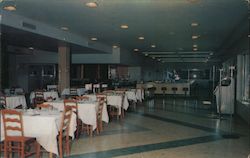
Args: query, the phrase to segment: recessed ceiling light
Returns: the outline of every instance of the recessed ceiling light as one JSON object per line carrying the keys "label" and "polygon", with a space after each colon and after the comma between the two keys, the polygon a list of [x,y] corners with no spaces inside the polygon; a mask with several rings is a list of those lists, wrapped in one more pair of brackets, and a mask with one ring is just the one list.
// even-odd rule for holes
{"label": "recessed ceiling light", "polygon": [[143,40],[146,39],[142,36],[138,37],[139,40]]}
{"label": "recessed ceiling light", "polygon": [[10,6],[6,6],[2,9],[9,11],[15,11],[16,9],[16,7],[12,5],[8,5]]}
{"label": "recessed ceiling light", "polygon": [[137,52],[140,50],[136,48],[135,47],[134,51]]}
{"label": "recessed ceiling light", "polygon": [[27,48],[30,50],[34,50],[34,48],[32,47]]}
{"label": "recessed ceiling light", "polygon": [[193,27],[195,27],[199,25],[197,22],[192,22],[191,25]]}
{"label": "recessed ceiling light", "polygon": [[145,56],[148,56],[148,54],[145,54]]}
{"label": "recessed ceiling light", "polygon": [[67,31],[69,30],[69,28],[64,26],[60,28],[62,29],[60,30]]}
{"label": "recessed ceiling light", "polygon": [[156,48],[156,45],[152,44],[151,46],[152,48]]}
{"label": "recessed ceiling light", "polygon": [[88,2],[84,4],[86,5],[86,6],[90,8],[95,8],[99,5],[95,2]]}
{"label": "recessed ceiling light", "polygon": [[193,44],[193,47],[198,47],[198,45],[197,44]]}
{"label": "recessed ceiling light", "polygon": [[119,27],[123,29],[128,29],[128,25],[127,24],[123,24]]}
{"label": "recessed ceiling light", "polygon": [[250,39],[250,34],[248,36]]}
{"label": "recessed ceiling light", "polygon": [[193,51],[197,51],[199,49],[197,48],[193,48]]}
{"label": "recessed ceiling light", "polygon": [[194,35],[193,34],[192,39],[197,39],[201,36],[199,35]]}
{"label": "recessed ceiling light", "polygon": [[92,41],[96,41],[99,40],[95,37],[92,37],[91,39]]}
{"label": "recessed ceiling light", "polygon": [[212,56],[213,54],[213,52],[210,52],[212,53],[208,54]]}
{"label": "recessed ceiling light", "polygon": [[161,60],[162,59],[158,59],[159,63]]}
{"label": "recessed ceiling light", "polygon": [[111,46],[115,49],[119,47],[116,45]]}

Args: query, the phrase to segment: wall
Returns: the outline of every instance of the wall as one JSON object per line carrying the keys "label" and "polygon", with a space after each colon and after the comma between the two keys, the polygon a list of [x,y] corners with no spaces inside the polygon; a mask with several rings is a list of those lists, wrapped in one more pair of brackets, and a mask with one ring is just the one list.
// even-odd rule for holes
{"label": "wall", "polygon": [[142,79],[141,72],[141,67],[128,67],[128,72],[129,80],[132,81],[137,81],[137,82],[141,80]]}

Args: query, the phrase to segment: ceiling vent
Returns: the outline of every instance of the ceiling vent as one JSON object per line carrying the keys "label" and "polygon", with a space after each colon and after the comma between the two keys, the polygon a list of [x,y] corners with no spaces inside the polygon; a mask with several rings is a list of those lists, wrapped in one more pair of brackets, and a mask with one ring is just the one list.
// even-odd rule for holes
{"label": "ceiling vent", "polygon": [[23,22],[22,25],[24,28],[33,29],[31,30],[36,30],[36,25],[31,24],[26,22]]}

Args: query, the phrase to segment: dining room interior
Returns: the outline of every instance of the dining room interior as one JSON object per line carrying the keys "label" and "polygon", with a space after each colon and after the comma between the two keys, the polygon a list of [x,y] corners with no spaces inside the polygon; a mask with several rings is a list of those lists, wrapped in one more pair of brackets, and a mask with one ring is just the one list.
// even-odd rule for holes
{"label": "dining room interior", "polygon": [[250,54],[249,50],[250,42],[250,0],[244,0],[120,0],[0,0],[1,11],[0,16],[0,103],[0,157],[7,158],[11,157],[18,158],[30,157],[35,158],[55,157],[78,158],[152,158],[192,158],[250,158]]}

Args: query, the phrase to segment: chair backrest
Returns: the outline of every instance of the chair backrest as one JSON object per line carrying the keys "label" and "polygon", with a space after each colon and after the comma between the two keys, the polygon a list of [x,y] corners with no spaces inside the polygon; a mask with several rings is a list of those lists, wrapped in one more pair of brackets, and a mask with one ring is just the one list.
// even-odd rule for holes
{"label": "chair backrest", "polygon": [[65,108],[64,106],[63,116],[59,133],[59,137],[61,137],[58,139],[62,139],[62,137],[67,136],[69,136],[69,127],[72,115],[72,108],[70,106],[66,106]]}
{"label": "chair backrest", "polygon": [[44,98],[44,91],[42,90],[37,90],[33,93],[35,93],[35,98]]}
{"label": "chair backrest", "polygon": [[36,104],[34,105],[41,104],[44,102],[44,94],[43,90],[37,90],[34,92],[35,94],[34,102]]}
{"label": "chair backrest", "polygon": [[5,138],[6,140],[12,136],[14,135],[17,136],[24,136],[23,128],[23,124],[22,113],[18,111],[11,109],[4,109],[6,110],[2,110],[2,115],[4,127],[4,132]]}
{"label": "chair backrest", "polygon": [[72,88],[74,87],[70,88],[70,95],[77,95],[77,88]]}
{"label": "chair backrest", "polygon": [[166,91],[167,89],[167,87],[162,87],[161,89],[162,91]]}
{"label": "chair backrest", "polygon": [[13,88],[10,88],[10,94],[14,95],[15,93],[15,88],[11,87]]}
{"label": "chair backrest", "polygon": [[73,110],[72,111],[76,114],[77,117],[78,115],[78,105],[77,100],[69,99],[65,99],[64,102],[64,108],[69,107]]}
{"label": "chair backrest", "polygon": [[90,98],[87,96],[76,96],[75,99],[79,101],[89,100]]}
{"label": "chair backrest", "polygon": [[106,102],[107,98],[105,95],[97,95],[97,99],[99,106],[98,104],[97,116],[97,120],[101,120],[102,119],[102,115],[103,107]]}
{"label": "chair backrest", "polygon": [[118,94],[121,95],[122,99],[121,102],[121,107],[123,108],[124,99],[125,97],[125,92],[127,91],[115,91],[117,95]]}
{"label": "chair backrest", "polygon": [[37,104],[36,107],[38,109],[42,109],[40,110],[45,109],[53,109],[53,106],[49,104]]}
{"label": "chair backrest", "polygon": [[4,95],[0,95],[0,109],[5,109],[6,107],[6,97]]}

